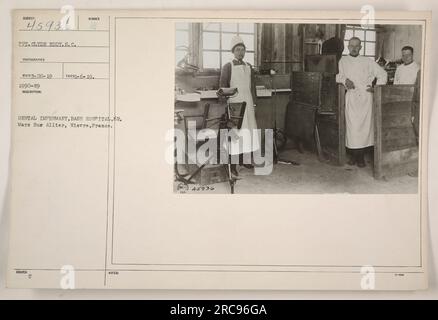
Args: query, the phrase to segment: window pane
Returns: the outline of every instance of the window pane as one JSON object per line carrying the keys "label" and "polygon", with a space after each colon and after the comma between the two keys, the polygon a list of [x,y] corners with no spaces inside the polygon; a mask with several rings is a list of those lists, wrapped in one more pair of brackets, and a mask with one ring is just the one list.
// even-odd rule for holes
{"label": "window pane", "polygon": [[[240,24],[234,23],[220,23],[213,22],[211,23],[203,23],[203,49],[209,51],[203,51],[203,68],[219,68],[223,65],[232,60],[234,56],[230,51],[231,39],[238,34],[238,33],[245,43],[247,51],[255,51],[254,50],[254,42],[255,38],[254,34],[255,28],[255,24],[251,23]],[[249,53],[247,52],[245,56],[244,60],[252,64],[254,63],[254,52]],[[221,31],[219,32],[213,32],[211,31]]]}
{"label": "window pane", "polygon": [[220,45],[219,41],[219,37],[220,37],[219,33],[203,32],[203,49],[215,49],[219,50],[219,45]]}
{"label": "window pane", "polygon": [[234,57],[234,55],[229,51],[224,51],[220,54],[222,54],[222,66],[227,63],[231,61]]}
{"label": "window pane", "polygon": [[247,52],[248,51],[254,51],[254,35],[250,35],[242,34],[240,36],[243,40],[245,44]]}
{"label": "window pane", "polygon": [[176,31],[175,40],[177,48],[179,46],[188,46],[189,42],[189,33],[186,31]]}
{"label": "window pane", "polygon": [[370,56],[375,56],[376,54],[376,48],[375,43],[370,42],[366,42],[365,53],[365,55]]}
{"label": "window pane", "polygon": [[225,32],[237,32],[237,23],[222,23],[222,31]]}
{"label": "window pane", "polygon": [[183,22],[179,22],[175,23],[175,28],[179,30],[188,30],[189,28],[189,23]]}
{"label": "window pane", "polygon": [[244,62],[245,61],[249,63],[253,66],[254,66],[254,53],[246,53],[244,58]]}
{"label": "window pane", "polygon": [[183,59],[186,54],[186,51],[180,50],[176,50],[175,57],[175,64],[176,64]]}
{"label": "window pane", "polygon": [[231,39],[237,34],[233,34],[223,33],[222,36],[222,50],[231,50]]}
{"label": "window pane", "polygon": [[203,54],[203,67],[206,68],[213,68],[217,69],[220,67],[219,64],[219,52],[209,52],[204,51]]}
{"label": "window pane", "polygon": [[366,40],[369,41],[376,41],[376,33],[377,32],[373,31],[369,30],[371,31],[366,31]]}
{"label": "window pane", "polygon": [[220,31],[220,24],[218,23],[203,23],[203,30],[212,31]]}
{"label": "window pane", "polygon": [[252,33],[256,32],[255,31],[255,24],[251,23],[252,24],[239,24],[239,32]]}
{"label": "window pane", "polygon": [[343,54],[349,54],[348,45],[348,41],[344,41],[344,49]]}
{"label": "window pane", "polygon": [[362,47],[359,53],[360,55],[364,55],[364,46],[362,43]]}
{"label": "window pane", "polygon": [[363,41],[365,37],[365,35],[364,30],[356,29],[355,30],[354,35]]}
{"label": "window pane", "polygon": [[349,29],[347,29],[345,33],[345,39],[348,40],[353,37],[353,30]]}

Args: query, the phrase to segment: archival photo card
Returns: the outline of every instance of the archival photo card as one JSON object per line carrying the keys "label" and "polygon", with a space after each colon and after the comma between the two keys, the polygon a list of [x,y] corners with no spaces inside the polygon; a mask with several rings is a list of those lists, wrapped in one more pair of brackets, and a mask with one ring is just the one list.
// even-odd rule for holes
{"label": "archival photo card", "polygon": [[12,109],[12,140],[9,202],[10,234],[7,285],[12,288],[187,289],[256,290],[417,290],[428,288],[427,255],[427,208],[428,82],[431,12],[273,11],[194,11],[82,10],[68,6],[60,10],[17,10],[13,12]]}

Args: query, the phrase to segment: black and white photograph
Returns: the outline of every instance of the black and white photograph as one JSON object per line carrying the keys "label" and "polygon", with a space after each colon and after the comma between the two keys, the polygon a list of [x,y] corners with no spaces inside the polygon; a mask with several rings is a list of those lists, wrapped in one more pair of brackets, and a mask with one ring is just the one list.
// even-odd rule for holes
{"label": "black and white photograph", "polygon": [[175,139],[174,193],[233,193],[242,194],[265,193],[281,194],[293,193],[414,194],[418,192],[419,158],[419,142],[421,135],[421,65],[425,55],[422,25],[408,24],[352,24],[286,23],[253,23],[224,20],[208,22],[175,22],[175,107],[174,111]]}
{"label": "black and white photograph", "polygon": [[[386,291],[399,297],[436,295],[435,271],[436,243],[433,197],[435,138],[433,127],[436,78],[434,48],[432,12],[361,5],[323,10],[311,7],[270,9],[271,3],[264,8],[162,10],[133,8],[83,9],[68,5],[58,9],[10,8],[10,54],[2,54],[9,64],[10,80],[9,103],[10,115],[3,117],[10,127],[9,169],[4,209],[7,219],[0,227],[0,259],[5,262],[0,274],[8,289],[0,289],[0,295],[21,295],[12,291],[19,289],[34,298],[34,290],[51,289],[57,297],[64,292],[95,290],[93,294],[142,291],[162,295],[186,291],[204,297],[230,293],[245,300],[252,292],[258,297],[267,294],[285,298],[290,291],[298,295],[313,291],[323,298],[335,290],[340,295],[382,299]],[[182,304],[168,304],[167,314],[176,318],[190,315]],[[199,318],[215,310],[212,306],[196,313]],[[259,314],[263,308],[242,308]]]}

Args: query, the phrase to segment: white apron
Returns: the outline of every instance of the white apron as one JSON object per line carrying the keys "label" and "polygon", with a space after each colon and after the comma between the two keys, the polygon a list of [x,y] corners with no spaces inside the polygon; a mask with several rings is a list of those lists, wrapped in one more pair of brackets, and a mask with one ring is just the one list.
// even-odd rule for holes
{"label": "white apron", "polygon": [[355,88],[347,90],[345,101],[346,135],[346,147],[354,149],[368,147],[374,144],[373,95],[373,93],[366,91],[372,83],[375,77],[377,77],[377,84],[385,84],[387,79],[387,74],[377,63],[367,57],[361,56],[356,57],[348,56],[343,56],[339,63],[339,73],[336,80],[344,84],[347,78],[354,82]]}
{"label": "white apron", "polygon": [[356,89],[348,90],[346,94],[346,108],[345,112],[346,122],[346,147],[354,149],[355,148],[362,148],[374,145],[374,125],[372,109],[373,109],[373,97],[372,93],[366,91],[367,87],[356,87]]}
{"label": "white apron", "polygon": [[248,64],[242,65],[234,65],[231,61],[232,68],[231,72],[230,87],[236,87],[238,90],[238,94],[234,97],[229,98],[229,103],[239,103],[245,101],[246,103],[246,107],[242,123],[241,129],[237,131],[237,137],[231,139],[229,153],[233,155],[252,152],[259,149],[260,145],[258,134],[253,130],[257,129],[257,124],[256,122],[254,105],[251,90],[251,68]]}

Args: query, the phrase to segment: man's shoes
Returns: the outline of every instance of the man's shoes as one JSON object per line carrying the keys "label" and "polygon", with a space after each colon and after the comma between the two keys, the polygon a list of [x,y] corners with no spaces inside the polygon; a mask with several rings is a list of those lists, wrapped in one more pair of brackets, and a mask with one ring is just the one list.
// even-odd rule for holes
{"label": "man's shoes", "polygon": [[366,166],[365,158],[364,155],[364,151],[362,150],[358,152],[356,160],[357,160],[357,166],[360,168],[362,168]]}
{"label": "man's shoes", "polygon": [[366,161],[365,163],[364,155],[362,154],[358,156],[357,162],[357,166],[360,168],[362,168],[366,166]]}
{"label": "man's shoes", "polygon": [[365,161],[358,161],[357,164],[358,167],[361,168],[365,167],[366,165]]}
{"label": "man's shoes", "polygon": [[350,152],[349,156],[349,160],[347,164],[351,166],[353,166],[357,164],[357,160],[358,156],[357,151],[353,149],[351,149]]}

